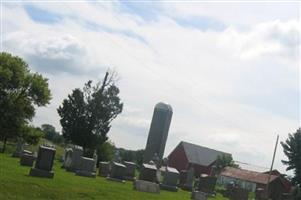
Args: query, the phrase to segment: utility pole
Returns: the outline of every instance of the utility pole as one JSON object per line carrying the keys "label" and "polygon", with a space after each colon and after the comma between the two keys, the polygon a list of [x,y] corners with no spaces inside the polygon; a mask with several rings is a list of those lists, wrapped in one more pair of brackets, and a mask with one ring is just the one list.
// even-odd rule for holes
{"label": "utility pole", "polygon": [[270,178],[271,180],[271,175],[273,168],[275,157],[277,149],[279,137],[279,135],[277,135],[277,138],[275,147],[274,151],[273,156],[271,167],[269,172],[268,181],[266,187],[266,198],[268,199],[269,190]]}

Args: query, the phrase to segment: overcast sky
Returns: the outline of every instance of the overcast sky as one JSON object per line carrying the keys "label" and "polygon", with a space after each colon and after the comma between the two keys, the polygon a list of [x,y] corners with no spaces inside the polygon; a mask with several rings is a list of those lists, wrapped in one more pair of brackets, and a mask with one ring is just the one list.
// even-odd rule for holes
{"label": "overcast sky", "polygon": [[[100,81],[108,67],[116,70],[121,78],[118,83],[121,98],[124,103],[123,113],[114,121],[108,136],[117,146],[132,149],[140,149],[145,147],[154,105],[161,101],[169,103],[173,108],[173,117],[165,151],[167,156],[180,141],[186,141],[231,153],[235,160],[268,167],[270,164],[277,133],[282,141],[300,126],[300,36],[301,32],[300,15],[300,3],[248,3],[244,2],[230,3],[183,2],[179,1],[150,3],[146,2],[70,2],[60,3],[56,2],[36,3],[11,3],[5,1],[2,5],[1,22],[2,50],[10,52],[23,58],[28,62],[32,71],[40,73],[49,78],[49,83],[53,98],[50,105],[38,109],[33,122],[37,126],[46,123],[52,124],[61,131],[58,115],[56,109],[74,88],[82,87],[89,80]],[[280,160],[285,158],[279,145],[275,166],[283,172],[285,168]]]}

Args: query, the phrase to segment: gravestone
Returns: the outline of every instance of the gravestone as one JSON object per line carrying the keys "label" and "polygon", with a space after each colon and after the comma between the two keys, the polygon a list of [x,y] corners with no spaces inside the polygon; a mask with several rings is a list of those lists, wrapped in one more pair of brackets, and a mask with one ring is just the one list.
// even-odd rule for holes
{"label": "gravestone", "polygon": [[171,121],[173,111],[171,106],[167,104],[160,102],[155,106],[151,123],[144,155],[143,160],[144,163],[148,163],[152,160],[156,153],[158,160],[162,160],[168,135],[169,128]]}
{"label": "gravestone", "polygon": [[179,187],[181,187],[182,188],[186,182],[187,176],[187,170],[181,170],[180,172],[179,183]]}
{"label": "gravestone", "polygon": [[191,197],[191,199],[196,200],[207,200],[207,194],[203,192],[197,191],[193,191]]}
{"label": "gravestone", "polygon": [[194,177],[194,168],[192,167],[190,167],[186,174],[186,179],[182,187],[183,191],[184,190],[192,191],[193,187]]}
{"label": "gravestone", "polygon": [[65,157],[63,165],[66,170],[74,172],[80,169],[81,161],[82,163],[83,152],[83,148],[80,146],[75,145],[71,148],[67,148],[66,150]]}
{"label": "gravestone", "polygon": [[111,168],[110,177],[108,177],[108,180],[111,180],[120,182],[124,182],[124,178],[126,171],[126,166],[120,163],[114,162],[111,163]]}
{"label": "gravestone", "polygon": [[135,176],[136,164],[132,162],[129,162],[125,161],[124,164],[126,166],[125,179],[128,180],[132,181],[135,180]]}
{"label": "gravestone", "polygon": [[32,167],[34,162],[36,158],[32,152],[25,150],[23,150],[23,151],[20,158],[20,165],[23,166],[27,166]]}
{"label": "gravestone", "polygon": [[38,152],[38,156],[34,168],[31,168],[29,175],[32,176],[45,177],[49,178],[53,178],[54,174],[53,170],[52,172],[53,163],[55,156],[56,151],[55,148],[44,146],[40,146]]}
{"label": "gravestone", "polygon": [[99,176],[106,177],[108,177],[110,174],[111,169],[110,167],[110,163],[108,162],[99,162]]}
{"label": "gravestone", "polygon": [[160,189],[159,184],[154,183],[152,182],[141,180],[136,180],[132,183],[134,184],[134,189],[138,191],[144,192],[155,193],[160,193]]}
{"label": "gravestone", "polygon": [[18,138],[17,140],[15,152],[11,155],[14,157],[20,157],[24,149],[25,143],[24,145],[24,140],[22,138]]}
{"label": "gravestone", "polygon": [[63,153],[62,159],[63,165],[62,163],[62,168],[66,168],[67,164],[67,160],[68,158],[67,159],[70,150],[71,152],[72,150],[72,148],[65,148],[64,151],[64,155]]}
{"label": "gravestone", "polygon": [[178,191],[177,184],[178,186],[179,175],[179,171],[178,173],[177,169],[170,167],[164,167],[163,174],[163,181],[161,185],[160,184],[161,189],[163,189],[171,191]]}
{"label": "gravestone", "polygon": [[199,178],[199,180],[197,186],[197,191],[199,191],[209,194],[213,194],[214,192],[215,187],[217,180],[217,178],[215,177],[209,176],[205,174],[202,174]]}
{"label": "gravestone", "polygon": [[255,192],[255,199],[258,200],[266,200],[267,198],[266,197],[266,193],[264,189],[262,188],[257,188]]}
{"label": "gravestone", "polygon": [[93,158],[83,157],[82,156],[81,161],[79,167],[78,171],[77,169],[76,171],[76,175],[82,176],[95,178],[96,176],[95,169],[96,165],[96,161]]}
{"label": "gravestone", "polygon": [[230,194],[229,199],[232,200],[248,200],[248,191],[242,188],[236,187],[235,186],[232,190],[232,192]]}
{"label": "gravestone", "polygon": [[147,164],[144,163],[141,168],[139,179],[142,180],[151,182],[155,182],[159,181],[157,179],[157,169],[155,165]]}

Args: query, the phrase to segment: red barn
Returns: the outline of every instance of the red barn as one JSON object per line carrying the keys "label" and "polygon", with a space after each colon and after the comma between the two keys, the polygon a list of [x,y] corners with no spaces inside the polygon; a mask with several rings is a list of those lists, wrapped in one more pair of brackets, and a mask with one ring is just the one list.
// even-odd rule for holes
{"label": "red barn", "polygon": [[192,166],[194,167],[195,173],[197,175],[202,174],[206,174],[210,175],[212,171],[212,167],[215,163],[216,160],[218,156],[220,156],[224,154],[230,155],[230,154],[212,149],[205,147],[182,141],[177,146],[169,155],[168,158],[168,165],[175,168],[179,171],[189,169],[191,165]]}

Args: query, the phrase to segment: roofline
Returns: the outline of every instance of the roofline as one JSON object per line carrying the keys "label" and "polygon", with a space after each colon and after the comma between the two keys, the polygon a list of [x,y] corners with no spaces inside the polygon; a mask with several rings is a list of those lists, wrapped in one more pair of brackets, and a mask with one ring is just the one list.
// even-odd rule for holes
{"label": "roofline", "polygon": [[[229,168],[232,168],[237,169],[242,171],[246,171],[253,172],[260,174],[265,174],[263,173],[262,173],[254,171],[242,169],[231,167],[228,166],[223,169]],[[229,176],[223,175],[222,174],[221,172],[220,176],[225,176],[226,177],[233,178],[246,181],[251,182],[251,181],[239,178]],[[280,178],[280,176],[272,175],[273,176],[277,177],[273,179],[270,179],[270,180],[269,184],[270,183],[279,178]],[[264,183],[258,182],[253,182],[258,184],[262,184]],[[266,183],[265,183],[263,184],[268,184]],[[267,175],[266,173],[265,175]]]}
{"label": "roofline", "polygon": [[223,153],[223,154],[227,154],[232,156],[232,154],[230,153],[225,152],[218,150],[206,147],[207,146],[197,145],[199,144],[194,144],[189,142],[181,141],[180,144],[183,143],[185,143],[197,146],[205,148],[211,150]]}
{"label": "roofline", "polygon": [[[169,153],[170,154],[166,157],[169,158],[172,153],[181,145],[183,141],[182,141]],[[186,156],[186,153],[184,149],[185,154]]]}

